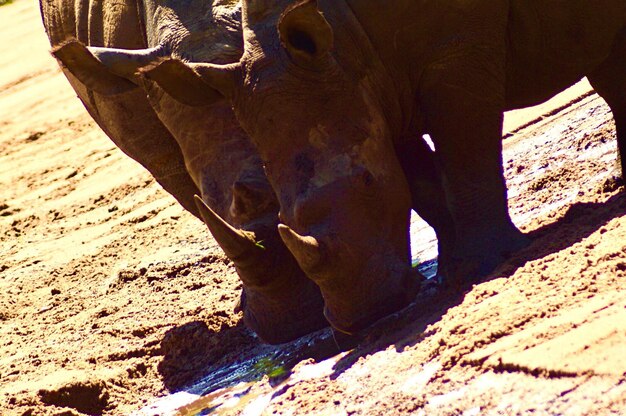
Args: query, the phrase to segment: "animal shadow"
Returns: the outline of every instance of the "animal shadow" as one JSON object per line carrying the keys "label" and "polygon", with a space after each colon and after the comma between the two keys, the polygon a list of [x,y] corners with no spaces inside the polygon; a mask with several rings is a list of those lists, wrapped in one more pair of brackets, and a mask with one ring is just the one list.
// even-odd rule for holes
{"label": "animal shadow", "polygon": [[505,263],[498,268],[495,273],[501,277],[508,277],[527,262],[545,257],[551,254],[558,252],[583,240],[615,218],[624,215],[626,211],[626,192],[622,192],[615,194],[606,201],[601,203],[589,202],[585,203],[581,202],[572,204],[564,216],[555,222],[541,227],[527,234],[533,241],[529,247],[515,254]]}
{"label": "animal shadow", "polygon": [[553,223],[547,224],[527,234],[534,241],[529,247],[517,253],[490,275],[477,281],[468,282],[462,287],[444,287],[430,281],[425,282],[422,289],[413,303],[402,311],[382,319],[357,336],[359,345],[346,355],[334,366],[333,379],[338,377],[362,357],[376,353],[394,345],[397,351],[402,351],[405,347],[418,344],[430,335],[427,331],[428,326],[437,322],[452,308],[461,304],[466,294],[474,285],[489,281],[495,278],[510,277],[516,270],[527,262],[541,258],[560,251],[583,240],[615,218],[626,214],[626,191],[615,194],[603,203],[574,203],[568,210],[565,215]]}
{"label": "animal shadow", "polygon": [[158,371],[162,377],[165,387],[170,391],[176,391],[199,380],[208,375],[213,367],[234,351],[244,352],[260,343],[241,323],[234,327],[216,331],[209,329],[204,321],[194,321],[173,328],[166,332],[161,342],[162,361],[158,365]]}

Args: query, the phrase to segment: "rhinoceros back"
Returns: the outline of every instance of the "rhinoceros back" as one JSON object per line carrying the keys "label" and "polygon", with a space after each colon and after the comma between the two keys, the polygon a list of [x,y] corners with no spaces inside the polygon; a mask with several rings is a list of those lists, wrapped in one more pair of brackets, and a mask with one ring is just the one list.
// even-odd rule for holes
{"label": "rhinoceros back", "polygon": [[610,52],[617,33],[624,28],[626,19],[626,0],[511,0],[508,30],[508,68],[507,101],[514,107],[534,104],[542,101],[575,82],[606,59]]}

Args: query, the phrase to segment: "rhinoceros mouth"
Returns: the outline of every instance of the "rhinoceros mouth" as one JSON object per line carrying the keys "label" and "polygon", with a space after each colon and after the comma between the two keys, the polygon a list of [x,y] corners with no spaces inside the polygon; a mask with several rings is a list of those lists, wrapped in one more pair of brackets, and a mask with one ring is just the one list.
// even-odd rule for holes
{"label": "rhinoceros mouth", "polygon": [[[410,270],[405,270],[395,276],[391,276],[388,280],[398,282],[394,291],[387,296],[378,299],[374,302],[363,302],[356,307],[351,307],[349,311],[345,312],[329,303],[327,297],[324,311],[324,315],[333,328],[346,334],[353,335],[370,327],[380,320],[403,309],[412,303],[415,299],[420,289],[423,278],[420,274]],[[349,294],[345,293],[343,297],[348,298]],[[386,290],[385,285],[380,290]]]}

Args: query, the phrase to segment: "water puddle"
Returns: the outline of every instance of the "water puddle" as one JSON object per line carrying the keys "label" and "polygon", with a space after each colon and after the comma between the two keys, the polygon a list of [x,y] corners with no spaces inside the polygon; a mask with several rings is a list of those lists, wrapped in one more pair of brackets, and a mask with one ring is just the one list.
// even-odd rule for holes
{"label": "water puddle", "polygon": [[334,365],[347,353],[342,353],[317,363],[306,362],[293,369],[291,375],[281,381],[276,382],[271,376],[267,376],[267,383],[262,380],[258,382],[240,383],[231,388],[226,388],[215,391],[179,408],[176,414],[182,416],[213,414],[219,415],[220,413],[233,412],[248,416],[259,415],[267,408],[273,398],[290,387],[302,381],[330,376],[334,371]]}
{"label": "water puddle", "polygon": [[276,393],[304,380],[329,376],[333,373],[335,365],[347,352],[341,352],[355,347],[355,340],[335,334],[326,329],[281,346],[259,345],[250,358],[212,369],[208,376],[183,391],[162,398],[134,413],[133,416],[164,415],[189,416],[230,413],[234,412],[243,415],[259,415],[267,406]]}
{"label": "water puddle", "polygon": [[427,279],[431,279],[435,277],[437,270],[437,239],[434,230],[423,220],[416,214],[412,211],[410,226],[411,248],[412,265],[418,269]]}

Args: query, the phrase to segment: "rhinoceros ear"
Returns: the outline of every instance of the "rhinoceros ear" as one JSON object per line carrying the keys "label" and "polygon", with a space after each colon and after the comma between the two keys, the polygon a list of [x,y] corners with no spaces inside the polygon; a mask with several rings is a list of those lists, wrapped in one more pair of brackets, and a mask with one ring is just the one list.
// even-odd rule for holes
{"label": "rhinoceros ear", "polygon": [[333,46],[334,37],[332,29],[327,21],[318,9],[316,0],[304,0],[296,3],[285,10],[280,19],[278,25],[278,30],[281,42],[294,62],[298,65],[304,67],[315,67],[327,56]]}
{"label": "rhinoceros ear", "polygon": [[100,61],[90,52],[86,46],[76,40],[72,40],[53,48],[52,53],[58,60],[62,66],[66,69],[88,88],[103,95],[115,95],[136,88],[136,85],[131,82],[127,79],[114,74]]}
{"label": "rhinoceros ear", "polygon": [[88,51],[99,61],[113,74],[127,79],[131,81],[135,81],[138,74],[139,68],[143,67],[151,63],[168,54],[168,50],[163,46],[157,46],[157,47],[146,49],[133,50],[95,47],[87,47]]}
{"label": "rhinoceros ear", "polygon": [[173,58],[164,58],[155,63],[140,69],[140,74],[153,81],[169,95],[181,103],[191,106],[203,106],[212,104],[232,96],[236,78],[239,73],[239,64],[218,65],[199,63],[188,64]]}

